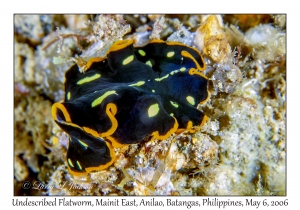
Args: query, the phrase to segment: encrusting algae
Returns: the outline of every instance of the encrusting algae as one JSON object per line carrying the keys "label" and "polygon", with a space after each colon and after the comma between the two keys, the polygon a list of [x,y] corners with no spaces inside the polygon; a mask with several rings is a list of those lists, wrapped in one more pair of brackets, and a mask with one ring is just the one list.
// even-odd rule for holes
{"label": "encrusting algae", "polygon": [[[14,128],[14,173],[15,195],[286,195],[286,46],[285,15],[84,15],[15,15],[14,27],[15,31]],[[79,64],[82,74],[87,74],[92,63],[87,62],[92,58],[104,56],[117,40],[133,40],[134,47],[143,47],[157,39],[169,42],[178,42],[197,49],[203,55],[206,67],[202,73],[208,80],[209,98],[197,108],[209,118],[202,126],[189,127],[173,134],[163,140],[155,139],[134,144],[128,144],[118,148],[113,148],[116,159],[108,168],[74,177],[67,167],[67,153],[69,145],[69,137],[51,118],[51,106],[56,102],[62,102],[66,95],[64,86],[65,80],[65,72],[75,63]],[[40,187],[36,189],[24,189],[21,184],[25,181],[29,181]],[[156,113],[153,106],[151,115]],[[194,100],[187,98],[192,105]]]}

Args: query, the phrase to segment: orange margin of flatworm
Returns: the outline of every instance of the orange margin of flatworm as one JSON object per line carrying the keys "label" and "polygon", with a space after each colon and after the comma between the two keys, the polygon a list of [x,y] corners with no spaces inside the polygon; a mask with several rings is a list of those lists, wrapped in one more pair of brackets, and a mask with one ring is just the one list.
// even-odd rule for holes
{"label": "orange margin of flatworm", "polygon": [[114,148],[120,148],[124,146],[125,145],[127,144],[125,144],[119,143],[114,137],[110,136],[106,136],[106,137],[111,143]]}
{"label": "orange margin of flatworm", "polygon": [[154,131],[152,134],[152,138],[151,140],[155,139],[162,140],[163,140],[169,137],[171,134],[176,132],[178,128],[178,123],[176,118],[174,117],[173,117],[175,121],[174,125],[167,133],[163,135],[159,135],[159,132],[158,131]]}
{"label": "orange margin of flatworm", "polygon": [[82,176],[88,173],[91,173],[93,171],[97,171],[102,170],[107,168],[114,163],[115,159],[116,159],[116,155],[115,154],[114,149],[111,145],[110,143],[106,142],[107,147],[108,146],[110,153],[111,161],[110,161],[107,163],[103,165],[101,165],[94,167],[89,167],[85,168],[85,172],[78,172],[74,171],[68,166],[69,173],[70,173],[74,176]]}
{"label": "orange margin of flatworm", "polygon": [[92,57],[94,58],[90,58],[87,62],[85,69],[88,70],[94,62],[100,62],[106,59],[104,56],[104,58],[98,57]]}
{"label": "orange margin of flatworm", "polygon": [[[198,69],[202,71],[206,69],[206,64],[202,55],[198,49],[193,47],[191,47],[179,42],[166,42],[167,45],[177,45],[187,47],[197,52],[200,57],[202,60],[203,64],[203,68],[202,69],[198,63],[197,61],[197,63],[199,66],[200,68]],[[185,52],[187,52],[186,50]]]}
{"label": "orange margin of flatworm", "polygon": [[149,42],[150,44],[155,43],[165,43],[165,41],[158,39],[154,39]]}
{"label": "orange margin of flatworm", "polygon": [[191,68],[189,71],[189,74],[192,75],[198,75],[208,80],[208,78],[203,74],[196,69],[195,68]]}
{"label": "orange margin of flatworm", "polygon": [[201,105],[205,104],[210,98],[211,95],[209,91],[207,91],[207,95],[208,94],[206,99],[205,99],[199,103]]}
{"label": "orange margin of flatworm", "polygon": [[110,129],[107,131],[103,133],[99,133],[96,131],[92,129],[87,127],[83,127],[84,131],[85,131],[90,134],[96,137],[106,137],[112,135],[116,130],[118,126],[118,123],[115,117],[114,116],[116,115],[117,111],[117,107],[116,105],[112,103],[108,103],[106,107],[106,113],[108,116],[110,120],[112,125]]}
{"label": "orange margin of flatworm", "polygon": [[[111,103],[108,103],[106,107],[106,112],[112,124],[111,128],[107,131],[99,134],[98,132],[90,128],[86,127],[83,126],[82,129],[86,132],[96,137],[105,137],[113,134],[117,128],[118,124],[118,123],[115,117],[114,117],[117,112],[117,107],[115,104]],[[57,109],[60,109],[64,115],[65,118],[67,123],[72,123],[70,116],[63,104],[59,103],[55,103],[52,107],[52,116],[54,120],[59,121],[56,115]]]}
{"label": "orange margin of flatworm", "polygon": [[126,47],[132,44],[133,44],[133,40],[129,39],[130,40],[121,40],[117,41],[111,46],[107,52],[108,55],[111,52],[117,51]]}
{"label": "orange margin of flatworm", "polygon": [[129,39],[130,40],[119,40],[114,43],[109,49],[106,53],[104,57],[95,57],[91,58],[88,60],[86,65],[85,66],[85,71],[87,71],[91,66],[94,62],[100,62],[106,59],[108,53],[109,54],[110,52],[117,51],[126,47],[130,45],[131,44],[133,44],[133,40]]}
{"label": "orange margin of flatworm", "polygon": [[166,42],[162,40],[156,39],[149,41],[150,44],[155,43],[164,43],[170,46],[175,45],[186,47],[187,47],[197,52],[199,56],[202,59],[203,65],[202,69],[201,66],[199,64],[191,54],[186,51],[182,51],[181,54],[182,56],[187,57],[193,60],[193,61],[196,65],[199,70],[202,71],[206,69],[206,64],[202,55],[198,49],[193,47],[188,46],[180,42],[168,42],[168,41]]}
{"label": "orange margin of flatworm", "polygon": [[57,114],[57,109],[60,109],[62,112],[66,120],[66,122],[71,122],[71,120],[70,116],[68,112],[64,106],[64,105],[58,102],[52,105],[52,118],[57,121],[60,121],[57,118],[56,112]]}
{"label": "orange margin of flatworm", "polygon": [[205,115],[204,116],[200,125],[199,124],[200,127],[204,125],[210,118]]}
{"label": "orange margin of flatworm", "polygon": [[176,129],[178,130],[174,133],[179,134],[187,130],[190,130],[193,126],[193,122],[192,121],[188,121],[187,126],[186,128],[182,128]]}

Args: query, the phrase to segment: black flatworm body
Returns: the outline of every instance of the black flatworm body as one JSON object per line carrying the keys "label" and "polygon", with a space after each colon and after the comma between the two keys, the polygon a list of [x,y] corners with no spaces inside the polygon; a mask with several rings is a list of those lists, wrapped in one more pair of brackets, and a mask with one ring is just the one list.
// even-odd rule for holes
{"label": "black flatworm body", "polygon": [[68,166],[72,174],[76,175],[106,168],[113,163],[115,156],[113,148],[118,148],[125,144],[138,143],[146,139],[165,139],[173,133],[182,129],[189,129],[195,125],[201,125],[206,119],[205,115],[197,109],[197,105],[203,103],[209,98],[206,76],[201,73],[205,68],[204,60],[198,50],[179,43],[156,40],[141,48],[134,48],[132,39],[115,42],[108,52],[106,58],[98,58],[89,60],[86,73],[79,73],[77,64],[73,66],[66,72],[65,93],[65,103],[55,103],[52,108],[52,115],[57,124],[71,136],[67,156]]}

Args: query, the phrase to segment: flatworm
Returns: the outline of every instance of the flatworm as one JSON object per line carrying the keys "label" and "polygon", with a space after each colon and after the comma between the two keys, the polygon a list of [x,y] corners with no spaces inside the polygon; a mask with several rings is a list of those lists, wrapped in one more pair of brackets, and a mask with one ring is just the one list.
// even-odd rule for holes
{"label": "flatworm", "polygon": [[77,65],[72,66],[66,73],[65,92],[65,102],[55,103],[52,107],[52,115],[56,123],[66,132],[70,135],[70,140],[67,155],[68,166],[71,173],[77,175],[106,168],[114,162],[115,158],[114,148],[122,147],[122,145],[138,143],[144,140],[155,139],[163,140],[173,133],[185,129],[189,129],[193,126],[202,124],[207,117],[197,109],[197,105],[205,102],[209,97],[207,86],[208,78],[201,72],[206,68],[204,60],[200,53],[197,49],[175,42],[166,42],[159,40],[153,40],[144,47],[134,48],[132,40],[122,40],[115,43],[109,50],[105,58],[92,58],[87,63],[87,69],[86,73],[80,73]]}

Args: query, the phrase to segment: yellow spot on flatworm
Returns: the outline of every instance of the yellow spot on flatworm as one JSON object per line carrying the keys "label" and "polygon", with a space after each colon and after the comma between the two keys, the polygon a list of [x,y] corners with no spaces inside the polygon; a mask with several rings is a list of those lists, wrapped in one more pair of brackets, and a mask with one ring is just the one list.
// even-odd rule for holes
{"label": "yellow spot on flatworm", "polygon": [[168,74],[163,77],[159,78],[155,78],[155,81],[160,81],[164,79],[168,78],[169,74]]}
{"label": "yellow spot on flatworm", "polygon": [[146,55],[145,51],[144,51],[140,49],[139,51],[138,49],[138,51],[141,56],[145,56]]}
{"label": "yellow spot on flatworm", "polygon": [[146,63],[146,65],[150,66],[151,68],[152,66],[152,65],[151,61],[148,60]]}
{"label": "yellow spot on flatworm", "polygon": [[83,142],[79,140],[78,140],[80,144],[86,148],[89,146]]}
{"label": "yellow spot on flatworm", "polygon": [[70,158],[68,158],[68,162],[71,167],[75,167],[74,166]]}
{"label": "yellow spot on flatworm", "polygon": [[111,90],[113,91],[107,91],[106,93],[99,97],[95,100],[93,101],[91,106],[94,107],[102,103],[103,100],[110,95],[114,94],[118,95],[115,90]]}
{"label": "yellow spot on flatworm", "polygon": [[175,70],[169,73],[172,75],[173,75],[179,72],[178,70]]}
{"label": "yellow spot on flatworm", "polygon": [[186,98],[188,102],[192,105],[195,105],[195,99],[191,96],[187,96]]}
{"label": "yellow spot on flatworm", "polygon": [[141,86],[145,84],[145,81],[139,81],[139,82],[129,85],[130,86]]}
{"label": "yellow spot on flatworm", "polygon": [[67,98],[69,101],[71,97],[71,93],[69,91],[67,94]]}
{"label": "yellow spot on flatworm", "polygon": [[134,60],[134,55],[131,55],[129,56],[125,59],[123,61],[123,65],[127,65],[128,64]]}
{"label": "yellow spot on flatworm", "polygon": [[80,170],[82,170],[82,167],[79,161],[76,161],[77,164]]}
{"label": "yellow spot on flatworm", "polygon": [[187,69],[184,67],[183,67],[179,69],[181,70],[179,71],[183,72]]}
{"label": "yellow spot on flatworm", "polygon": [[174,56],[175,52],[173,51],[167,53],[167,57],[169,57],[169,58]]}
{"label": "yellow spot on flatworm", "polygon": [[159,107],[158,103],[151,105],[148,110],[148,115],[149,117],[153,117],[153,116],[157,115],[157,114],[159,111]]}
{"label": "yellow spot on flatworm", "polygon": [[178,108],[179,105],[176,103],[172,101],[169,102],[175,107]]}
{"label": "yellow spot on flatworm", "polygon": [[86,77],[78,81],[77,84],[79,85],[90,82],[97,79],[101,77],[101,75],[97,73],[98,74],[94,74],[96,75]]}

